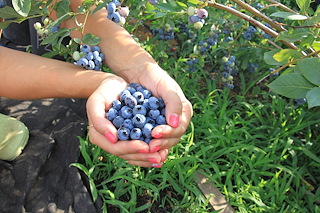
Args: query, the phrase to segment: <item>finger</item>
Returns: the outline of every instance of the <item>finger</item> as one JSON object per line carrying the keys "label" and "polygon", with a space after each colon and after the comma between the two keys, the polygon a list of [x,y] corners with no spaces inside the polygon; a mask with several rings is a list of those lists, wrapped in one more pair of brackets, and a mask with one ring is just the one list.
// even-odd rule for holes
{"label": "finger", "polygon": [[163,150],[159,150],[158,152],[161,158],[161,162],[165,162],[167,158],[169,151],[169,149],[161,149]]}
{"label": "finger", "polygon": [[152,132],[152,136],[155,138],[175,137],[180,137],[184,134],[188,127],[192,114],[192,110],[190,102],[186,101],[188,102],[183,103],[184,107],[183,108],[183,113],[182,113],[179,126],[176,128],[172,128],[171,126],[167,125],[160,125],[154,128]]}
{"label": "finger", "polygon": [[135,166],[146,167],[161,168],[163,165],[163,163],[156,163],[158,164],[145,162],[137,161],[132,161],[134,160],[130,161],[132,160],[128,161],[128,163]]}
{"label": "finger", "polygon": [[179,143],[181,139],[180,140],[180,136],[179,138],[169,138],[153,139],[149,144],[150,149],[148,150],[152,153],[158,152],[159,150],[168,149],[169,149]]}
{"label": "finger", "polygon": [[183,108],[182,104],[181,99],[178,93],[178,85],[170,78],[164,78],[162,79],[161,79],[158,85],[157,90],[159,93],[160,97],[162,97],[165,103],[166,109],[166,117],[167,123],[171,126],[175,128],[179,126],[181,114],[182,114],[182,108]]}
{"label": "finger", "polygon": [[138,161],[152,163],[158,163],[162,162],[162,156],[157,152],[153,153],[147,153],[143,154],[141,153],[127,154],[117,156],[125,160],[130,161]]}
{"label": "finger", "polygon": [[[115,143],[117,140],[117,131],[113,124],[105,117],[106,110],[110,108],[112,101],[116,100],[121,92],[127,85],[125,81],[114,78],[116,79],[109,80],[103,85],[96,90],[89,98],[86,105],[88,118],[98,132],[108,138],[109,141]],[[112,92],[111,89],[109,89],[112,88]]]}
{"label": "finger", "polygon": [[118,141],[118,142],[114,144],[108,140],[107,139],[104,135],[100,134],[94,127],[94,126],[90,125],[89,130],[89,141],[98,146],[107,152],[116,156],[121,156],[126,154],[143,153],[148,153],[149,151],[149,145],[142,141],[137,140],[127,141]]}

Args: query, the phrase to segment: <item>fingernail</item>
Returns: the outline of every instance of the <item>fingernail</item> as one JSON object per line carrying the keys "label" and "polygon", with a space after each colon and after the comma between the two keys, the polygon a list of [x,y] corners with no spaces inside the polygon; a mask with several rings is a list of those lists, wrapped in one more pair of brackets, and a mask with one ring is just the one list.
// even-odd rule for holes
{"label": "fingernail", "polygon": [[155,146],[151,152],[153,153],[158,151],[160,148],[160,146]]}
{"label": "fingernail", "polygon": [[105,134],[105,136],[111,143],[115,143],[116,142],[116,138],[115,137],[112,133],[107,131]]}
{"label": "fingernail", "polygon": [[152,167],[157,168],[161,168],[162,166],[162,164],[152,164]]}
{"label": "fingernail", "polygon": [[176,114],[172,114],[170,117],[170,125],[175,128],[178,127],[179,123],[179,116]]}
{"label": "fingernail", "polygon": [[152,136],[155,138],[161,138],[162,137],[162,133],[157,133]]}
{"label": "fingernail", "polygon": [[160,163],[154,158],[150,158],[149,161],[150,162],[155,164]]}
{"label": "fingernail", "polygon": [[140,150],[139,153],[148,153],[148,151],[142,150]]}

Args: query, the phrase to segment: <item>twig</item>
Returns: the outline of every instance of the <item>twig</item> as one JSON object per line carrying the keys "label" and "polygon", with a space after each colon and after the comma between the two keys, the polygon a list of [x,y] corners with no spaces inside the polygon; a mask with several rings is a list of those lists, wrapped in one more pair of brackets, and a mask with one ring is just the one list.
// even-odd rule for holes
{"label": "twig", "polygon": [[282,9],[288,12],[295,13],[295,14],[299,14],[299,13],[284,5],[276,1],[272,0],[266,0],[266,1],[275,5],[276,6],[278,6]]}
{"label": "twig", "polygon": [[259,18],[269,24],[270,24],[270,26],[279,31],[286,31],[286,29],[281,26],[277,25],[273,20],[264,14],[260,12],[260,11],[248,4],[240,0],[231,0],[247,11],[251,13],[255,16]]}
{"label": "twig", "polygon": [[[213,7],[224,10],[233,14],[245,20],[254,25],[273,37],[277,38],[279,34],[277,32],[270,28],[266,26],[262,23],[261,22],[256,20],[250,16],[247,15],[237,10],[219,3],[209,1],[208,4],[208,6]],[[298,49],[293,43],[291,43],[281,40],[281,42],[290,48],[295,50],[299,50]],[[306,55],[306,53],[302,52],[303,55]]]}
{"label": "twig", "polygon": [[275,73],[277,73],[284,69],[285,68],[298,61],[316,54],[320,53],[320,50],[313,52],[307,55],[305,55],[288,63],[271,72],[267,75],[258,81],[257,84],[261,84],[260,83],[271,75]]}

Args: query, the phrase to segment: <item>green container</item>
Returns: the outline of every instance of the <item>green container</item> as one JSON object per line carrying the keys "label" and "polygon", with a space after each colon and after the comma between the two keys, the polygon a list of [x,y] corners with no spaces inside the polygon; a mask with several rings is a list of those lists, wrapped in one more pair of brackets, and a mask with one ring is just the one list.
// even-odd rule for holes
{"label": "green container", "polygon": [[3,160],[11,161],[13,160],[20,155],[27,143],[29,138],[29,132],[27,127],[20,121],[14,118],[1,114],[0,115],[0,159]]}

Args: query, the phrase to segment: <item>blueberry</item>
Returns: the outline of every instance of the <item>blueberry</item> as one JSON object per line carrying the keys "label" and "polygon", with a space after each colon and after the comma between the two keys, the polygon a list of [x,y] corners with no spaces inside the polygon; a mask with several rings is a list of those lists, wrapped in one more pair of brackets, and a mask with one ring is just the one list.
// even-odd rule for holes
{"label": "blueberry", "polygon": [[89,60],[87,65],[84,67],[89,70],[93,70],[95,67],[95,63],[91,60]]}
{"label": "blueberry", "polygon": [[138,103],[142,103],[144,100],[144,96],[142,92],[136,91],[138,92],[135,92],[131,95],[136,98],[137,102]]}
{"label": "blueberry", "polygon": [[135,97],[131,95],[129,95],[125,97],[124,100],[125,105],[131,108],[135,107],[137,105],[137,101]]}
{"label": "blueberry", "polygon": [[91,49],[89,45],[85,44],[83,46],[82,44],[81,50],[83,53],[87,53],[91,51]]}
{"label": "blueberry", "polygon": [[226,79],[229,77],[229,73],[225,71],[223,72],[222,73],[222,77]]}
{"label": "blueberry", "polygon": [[120,111],[120,115],[124,118],[132,118],[133,115],[132,110],[131,108],[127,106],[123,106]]}
{"label": "blueberry", "polygon": [[153,96],[149,98],[148,104],[150,109],[158,109],[160,105],[160,103],[158,99],[159,98],[157,98]]}
{"label": "blueberry", "polygon": [[116,5],[114,2],[111,2],[107,4],[106,8],[109,14],[111,14],[115,12],[117,6]]}
{"label": "blueberry", "polygon": [[165,117],[163,115],[159,115],[156,119],[156,123],[160,125],[164,125],[167,124],[166,121]]}
{"label": "blueberry", "polygon": [[123,123],[124,122],[124,118],[123,117],[118,115],[118,116],[115,117],[112,122],[113,124],[116,128],[120,128],[120,127]]}
{"label": "blueberry", "polygon": [[127,87],[127,91],[128,89],[132,95],[133,94],[137,91],[136,90],[134,87],[129,87],[131,86]]}
{"label": "blueberry", "polygon": [[142,132],[140,128],[133,128],[130,133],[130,138],[134,140],[139,140],[141,138],[142,134]]}
{"label": "blueberry", "polygon": [[122,106],[122,103],[118,100],[116,100],[112,102],[112,107],[117,110],[120,110]]}
{"label": "blueberry", "polygon": [[148,111],[150,109],[149,104],[149,99],[144,99],[143,103],[142,104]]}
{"label": "blueberry", "polygon": [[115,108],[111,108],[107,111],[106,115],[107,119],[111,121],[116,117],[118,116],[118,112]]}
{"label": "blueberry", "polygon": [[132,109],[133,115],[139,114],[146,115],[147,113],[147,109],[142,105],[137,105]]}
{"label": "blueberry", "polygon": [[159,105],[160,110],[161,109],[165,107],[165,103],[163,99],[160,97],[159,99],[158,97]]}
{"label": "blueberry", "polygon": [[133,117],[132,122],[134,127],[142,128],[145,124],[146,122],[146,118],[145,116],[140,114],[137,114]]}
{"label": "blueberry", "polygon": [[160,111],[158,109],[154,110],[153,109],[148,112],[148,116],[153,119],[155,119],[160,115]]}
{"label": "blueberry", "polygon": [[123,90],[120,94],[120,101],[124,101],[125,97],[130,96],[131,96],[131,94],[129,90]]}
{"label": "blueberry", "polygon": [[146,123],[143,127],[142,131],[145,137],[148,138],[152,138],[151,134],[152,130],[154,127],[155,126],[149,123]]}
{"label": "blueberry", "polygon": [[130,130],[124,127],[120,127],[118,130],[118,136],[119,140],[128,140],[130,136]]}
{"label": "blueberry", "polygon": [[112,21],[117,23],[120,22],[120,17],[121,17],[119,13],[120,12],[115,12],[111,14],[110,18]]}
{"label": "blueberry", "polygon": [[84,67],[88,65],[89,61],[85,58],[81,58],[77,61],[77,65]]}
{"label": "blueberry", "polygon": [[130,119],[125,119],[122,124],[121,127],[125,127],[130,130],[134,128],[132,122],[132,120]]}
{"label": "blueberry", "polygon": [[92,46],[91,51],[94,52],[96,51],[99,52],[101,51],[99,46]]}
{"label": "blueberry", "polygon": [[146,118],[146,123],[149,123],[155,126],[156,124],[156,120],[153,119],[149,117]]}

